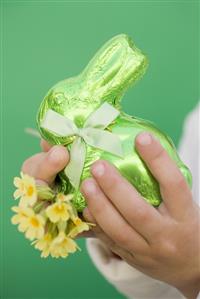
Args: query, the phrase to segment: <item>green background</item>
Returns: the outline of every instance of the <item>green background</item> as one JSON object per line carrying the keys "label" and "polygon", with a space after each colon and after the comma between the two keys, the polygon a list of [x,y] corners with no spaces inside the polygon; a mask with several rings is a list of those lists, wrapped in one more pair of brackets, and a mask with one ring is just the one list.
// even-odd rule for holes
{"label": "green background", "polygon": [[99,1],[78,1],[53,2],[43,1],[10,1],[1,3],[1,8],[3,20],[1,30],[3,53],[0,60],[3,66],[2,81],[2,120],[1,147],[3,151],[1,166],[2,182],[1,193],[1,221],[3,226],[1,248],[2,275],[1,288],[2,298],[70,298],[116,298],[124,298],[107,283],[94,267],[87,254],[84,240],[79,241],[83,252],[74,255],[66,260],[40,259],[39,252],[32,248],[22,234],[18,233],[16,228],[10,224],[11,213],[10,208],[13,204],[12,195],[14,189],[12,185],[13,177],[19,174],[21,164],[26,158],[40,150],[38,139],[29,136],[24,133],[24,127],[35,127],[35,116],[39,105],[43,97],[49,88],[58,81],[79,73],[98,48],[106,41],[113,36],[120,33],[127,33],[133,38],[137,46],[143,50],[149,57],[150,65],[148,71],[142,80],[133,88],[128,91],[123,100],[123,107],[127,113],[154,121],[158,126],[170,135],[177,145],[181,133],[183,120],[189,110],[193,108],[198,99],[197,81],[198,77],[198,2],[190,1],[123,1],[119,2]]}

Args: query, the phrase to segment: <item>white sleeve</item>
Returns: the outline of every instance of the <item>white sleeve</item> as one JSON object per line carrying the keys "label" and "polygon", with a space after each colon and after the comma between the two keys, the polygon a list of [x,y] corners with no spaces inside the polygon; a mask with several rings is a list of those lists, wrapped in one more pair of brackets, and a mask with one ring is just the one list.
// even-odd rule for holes
{"label": "white sleeve", "polygon": [[96,239],[87,239],[87,245],[88,251],[93,262],[97,268],[101,273],[117,290],[128,298],[133,299],[184,299],[185,297],[179,292],[174,288],[163,282],[153,279],[137,270],[132,267],[122,260],[115,257],[112,253],[100,240]]}
{"label": "white sleeve", "polygon": [[[106,246],[98,239],[87,239],[87,247],[91,258],[98,269],[109,282],[120,292],[129,298],[134,299],[179,299],[186,298],[174,288],[163,282],[153,279],[137,270],[132,267],[122,260],[116,258]],[[199,110],[199,106],[195,111],[190,114],[186,121],[180,148],[180,153],[183,160],[189,167],[193,175],[193,191],[194,197],[197,202],[199,201],[199,176],[198,167],[199,163],[198,152],[198,139],[199,131],[198,133]],[[200,294],[198,298],[200,299]]]}
{"label": "white sleeve", "polygon": [[199,146],[200,136],[200,102],[197,106],[187,117],[183,127],[183,132],[181,140],[179,146],[179,154],[182,160],[189,168],[192,174],[193,180],[192,191],[194,200],[200,205],[200,192],[199,194],[200,178],[199,174],[200,168],[200,150]]}

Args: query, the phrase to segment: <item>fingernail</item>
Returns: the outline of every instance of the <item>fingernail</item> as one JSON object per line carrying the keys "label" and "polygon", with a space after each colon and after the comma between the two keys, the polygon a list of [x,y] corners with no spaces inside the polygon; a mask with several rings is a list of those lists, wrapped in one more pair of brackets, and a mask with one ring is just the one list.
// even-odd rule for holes
{"label": "fingernail", "polygon": [[61,149],[57,147],[53,147],[50,151],[49,156],[50,160],[55,161],[60,161],[61,154],[60,150]]}
{"label": "fingernail", "polygon": [[93,176],[102,177],[100,176],[104,175],[105,171],[105,167],[104,167],[103,163],[96,163],[92,168],[92,173],[95,175]]}
{"label": "fingernail", "polygon": [[141,145],[143,146],[150,145],[152,141],[152,137],[149,133],[145,132],[142,133],[137,136],[137,142]]}
{"label": "fingernail", "polygon": [[88,193],[95,193],[96,189],[96,187],[94,183],[90,180],[88,180],[84,182],[83,187],[84,191]]}

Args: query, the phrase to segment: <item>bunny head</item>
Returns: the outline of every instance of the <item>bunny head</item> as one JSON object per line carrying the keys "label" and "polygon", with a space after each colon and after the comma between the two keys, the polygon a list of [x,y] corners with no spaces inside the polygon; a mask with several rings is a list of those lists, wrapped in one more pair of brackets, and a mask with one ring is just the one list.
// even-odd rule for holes
{"label": "bunny head", "polygon": [[120,110],[120,100],[127,88],[139,78],[142,76],[146,69],[148,63],[146,57],[142,54],[140,50],[136,48],[130,38],[126,34],[121,34],[111,39],[99,50],[80,75],[61,81],[51,88],[45,97],[40,107],[38,115],[38,123],[39,129],[43,137],[53,143],[57,143],[66,144],[71,142],[69,137],[66,138],[57,136],[55,138],[44,129],[39,126],[49,108],[71,119],[78,127],[82,127],[85,121],[90,114],[99,107],[102,103],[106,101]]}

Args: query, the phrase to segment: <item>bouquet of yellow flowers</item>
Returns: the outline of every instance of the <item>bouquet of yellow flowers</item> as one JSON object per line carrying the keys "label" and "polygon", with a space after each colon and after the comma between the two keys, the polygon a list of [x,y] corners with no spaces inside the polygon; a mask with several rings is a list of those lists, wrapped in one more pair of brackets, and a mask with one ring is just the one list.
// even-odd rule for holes
{"label": "bouquet of yellow flowers", "polygon": [[92,224],[84,222],[79,216],[71,201],[74,195],[70,194],[66,195],[56,191],[47,186],[37,185],[34,178],[21,172],[21,178],[17,177],[14,178],[14,184],[17,188],[13,195],[16,200],[20,198],[18,206],[11,207],[16,214],[11,219],[12,223],[18,225],[18,230],[24,233],[26,238],[30,240],[36,249],[41,250],[41,257],[47,258],[50,254],[53,258],[63,258],[67,257],[69,253],[74,253],[79,248],[74,240],[77,235],[88,230]]}

